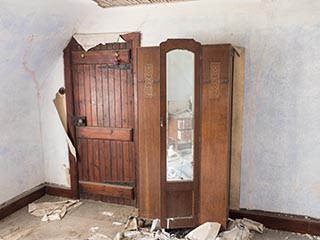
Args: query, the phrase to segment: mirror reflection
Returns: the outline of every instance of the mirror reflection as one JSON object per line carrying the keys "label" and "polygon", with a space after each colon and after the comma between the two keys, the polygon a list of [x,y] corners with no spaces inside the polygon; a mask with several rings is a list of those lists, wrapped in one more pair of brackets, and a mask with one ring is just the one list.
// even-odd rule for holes
{"label": "mirror reflection", "polygon": [[166,63],[167,71],[166,76],[167,92],[167,123],[166,127],[167,135],[167,181],[189,181],[193,180],[193,140],[194,106],[194,53],[186,50],[177,49],[167,53],[166,58]]}

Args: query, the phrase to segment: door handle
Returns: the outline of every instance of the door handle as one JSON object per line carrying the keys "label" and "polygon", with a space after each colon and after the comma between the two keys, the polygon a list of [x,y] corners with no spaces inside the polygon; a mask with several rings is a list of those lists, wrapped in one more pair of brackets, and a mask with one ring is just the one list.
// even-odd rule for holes
{"label": "door handle", "polygon": [[165,123],[164,122],[163,116],[161,116],[160,119],[160,126],[161,128],[164,127]]}

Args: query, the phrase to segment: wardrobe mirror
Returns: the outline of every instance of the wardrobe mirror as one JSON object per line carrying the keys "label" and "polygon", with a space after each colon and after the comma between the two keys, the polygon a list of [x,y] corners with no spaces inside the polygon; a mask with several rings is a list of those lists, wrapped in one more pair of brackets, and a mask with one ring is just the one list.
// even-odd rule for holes
{"label": "wardrobe mirror", "polygon": [[166,138],[167,156],[167,181],[193,181],[193,164],[194,160],[193,156],[194,142],[193,132],[194,114],[194,92],[195,60],[194,53],[187,50],[175,49],[166,53],[166,100],[167,110],[166,114],[167,130]]}

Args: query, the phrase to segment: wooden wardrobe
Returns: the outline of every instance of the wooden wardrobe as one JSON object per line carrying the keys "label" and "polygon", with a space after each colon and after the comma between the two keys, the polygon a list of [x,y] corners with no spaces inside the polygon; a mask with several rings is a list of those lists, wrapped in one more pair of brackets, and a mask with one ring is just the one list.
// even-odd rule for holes
{"label": "wooden wardrobe", "polygon": [[234,58],[235,51],[232,45],[228,44],[210,45],[202,45],[192,39],[169,39],[156,47],[142,47],[138,49],[138,167],[138,205],[141,217],[161,219],[161,227],[168,228],[194,227],[205,222],[211,221],[220,222],[225,229],[228,218],[229,201],[231,141],[233,80]]}

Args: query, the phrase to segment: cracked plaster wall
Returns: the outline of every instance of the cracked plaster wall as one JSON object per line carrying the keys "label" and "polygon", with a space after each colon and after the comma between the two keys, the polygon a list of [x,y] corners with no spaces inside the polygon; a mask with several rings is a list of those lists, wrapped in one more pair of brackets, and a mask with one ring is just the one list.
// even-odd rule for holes
{"label": "cracked plaster wall", "polygon": [[242,163],[241,172],[241,196],[240,207],[245,208],[313,216],[320,219],[320,159],[320,115],[319,111],[320,101],[320,50],[319,46],[320,32],[320,2],[316,0],[301,1],[297,0],[201,0],[191,2],[146,6],[139,6],[128,8],[98,9],[88,16],[78,31],[84,33],[142,31],[142,46],[154,46],[169,38],[193,38],[204,44],[224,43],[228,42],[246,48],[246,67],[244,107]]}

